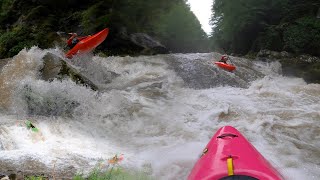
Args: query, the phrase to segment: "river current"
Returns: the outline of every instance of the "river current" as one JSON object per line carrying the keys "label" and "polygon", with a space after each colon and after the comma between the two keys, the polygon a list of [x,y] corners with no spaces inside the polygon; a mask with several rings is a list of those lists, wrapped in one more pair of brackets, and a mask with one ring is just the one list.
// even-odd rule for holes
{"label": "river current", "polygon": [[[238,69],[233,73],[217,68],[212,62],[220,56],[216,53],[182,54],[130,57],[108,57],[90,56],[69,61],[97,82],[101,90],[93,91],[88,87],[77,84],[69,79],[46,81],[40,79],[40,70],[43,66],[43,56],[49,52],[63,58],[62,50],[56,49],[43,50],[34,47],[29,50],[23,50],[9,61],[7,65],[2,68],[0,78],[0,172],[16,171],[33,172],[51,172],[54,166],[57,172],[61,171],[60,176],[68,176],[74,172],[88,172],[100,161],[105,161],[116,154],[123,154],[124,158],[120,165],[126,168],[141,170],[159,180],[185,179],[205,146],[216,131],[222,126],[229,125],[236,127],[285,178],[292,180],[309,179],[319,179],[320,175],[320,84],[306,84],[301,78],[281,76],[281,66],[278,62],[260,61],[252,61],[242,58],[230,57]],[[39,129],[41,133],[35,134],[20,123],[27,119],[31,120]],[[113,72],[119,75],[110,82],[104,82],[104,78],[98,71]]]}

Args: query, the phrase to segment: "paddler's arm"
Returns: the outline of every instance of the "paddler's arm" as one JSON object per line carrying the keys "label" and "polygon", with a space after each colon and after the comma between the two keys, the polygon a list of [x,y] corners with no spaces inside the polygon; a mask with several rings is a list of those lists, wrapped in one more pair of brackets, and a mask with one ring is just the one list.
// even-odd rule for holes
{"label": "paddler's arm", "polygon": [[67,44],[69,45],[73,44],[72,43],[73,38],[77,36],[77,34],[75,33],[67,33],[71,35],[73,35],[67,40]]}

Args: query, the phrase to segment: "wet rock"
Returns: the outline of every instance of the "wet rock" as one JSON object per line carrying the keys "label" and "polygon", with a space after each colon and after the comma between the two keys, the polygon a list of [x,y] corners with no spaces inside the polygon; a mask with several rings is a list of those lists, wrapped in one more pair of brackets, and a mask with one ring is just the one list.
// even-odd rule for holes
{"label": "wet rock", "polygon": [[0,59],[0,72],[1,72],[3,67],[11,60],[11,58],[7,58],[5,59]]}
{"label": "wet rock", "polygon": [[270,54],[270,50],[267,50],[263,49],[265,50],[261,50],[257,53],[257,57],[268,57]]}
{"label": "wet rock", "polygon": [[304,79],[307,83],[320,83],[320,58],[314,56],[306,55],[300,55],[294,56],[286,51],[278,52],[267,50],[262,50],[256,55],[257,59],[262,61],[277,60],[281,63],[282,67],[282,71],[283,75],[288,76],[300,77]]}
{"label": "wet rock", "polygon": [[281,51],[280,54],[282,58],[288,58],[293,56],[289,53],[285,51]]}
{"label": "wet rock", "polygon": [[264,58],[275,59],[279,59],[292,57],[293,56],[289,53],[285,51],[278,52],[276,51],[272,51],[264,49],[265,50],[261,50],[258,52],[256,57],[259,59]]}
{"label": "wet rock", "polygon": [[107,47],[111,52],[116,53],[116,55],[140,55],[150,55],[161,54],[165,54],[169,53],[169,50],[162,44],[154,38],[147,34],[143,33],[136,33],[128,34],[128,33],[125,27],[124,27],[119,30],[119,32],[114,36],[109,38],[108,41]]}
{"label": "wet rock", "polygon": [[71,79],[77,83],[83,84],[90,87],[91,89],[95,90],[99,90],[98,86],[94,83],[86,76],[83,74],[81,74],[81,71],[67,62],[63,60],[64,61],[61,61],[62,66],[61,70],[60,70],[58,75],[58,79],[62,79],[66,77],[70,77]]}
{"label": "wet rock", "polygon": [[307,59],[289,59],[281,60],[282,68],[283,75],[287,76],[291,76],[303,78],[307,83],[320,83],[320,61],[310,58]]}
{"label": "wet rock", "polygon": [[[40,70],[41,74],[41,79],[48,81],[55,79],[62,79],[66,77],[68,77],[77,83],[83,84],[90,87],[91,89],[96,90],[100,90],[104,88],[98,85],[103,84],[109,83],[115,78],[119,76],[118,74],[110,71],[106,72],[102,69],[97,67],[96,71],[93,73],[88,73],[84,70],[73,65],[61,58],[51,53],[47,53],[43,58],[44,64],[43,68]],[[102,77],[98,80],[94,77],[98,76]]]}
{"label": "wet rock", "polygon": [[247,60],[243,58],[234,57],[230,57],[232,63],[237,67],[237,71],[231,72],[227,71],[216,66],[213,62],[217,61],[221,58],[221,54],[216,53],[208,54],[190,54],[186,55],[182,54],[170,55],[166,56],[166,61],[182,80],[184,85],[190,88],[199,89],[203,89],[226,85],[234,87],[248,88],[250,82],[264,76],[263,74],[255,69],[252,62]]}
{"label": "wet rock", "polygon": [[41,70],[41,75],[42,79],[47,81],[58,77],[58,75],[63,67],[62,66],[62,62],[63,60],[57,56],[54,55],[50,53],[47,53],[43,58],[44,64],[43,68]]}
{"label": "wet rock", "polygon": [[139,46],[144,48],[142,52],[140,53],[144,54],[148,54],[152,55],[157,54],[163,54],[168,53],[168,49],[158,41],[155,40],[150,36],[144,33],[134,33],[130,35],[130,40],[135,44]]}
{"label": "wet rock", "polygon": [[51,53],[47,53],[43,58],[44,64],[43,68],[40,70],[41,74],[41,79],[48,81],[48,80],[52,80],[56,78],[61,79],[67,76],[71,78],[74,81],[78,83],[84,84],[90,87],[94,90],[98,90],[98,87],[89,79],[80,73],[78,69],[77,69],[67,62],[61,58]]}
{"label": "wet rock", "polygon": [[309,63],[315,63],[320,62],[320,58],[313,56],[305,55],[301,55],[297,58],[301,61],[303,61]]}
{"label": "wet rock", "polygon": [[0,175],[0,180],[10,180],[8,176],[6,175]]}

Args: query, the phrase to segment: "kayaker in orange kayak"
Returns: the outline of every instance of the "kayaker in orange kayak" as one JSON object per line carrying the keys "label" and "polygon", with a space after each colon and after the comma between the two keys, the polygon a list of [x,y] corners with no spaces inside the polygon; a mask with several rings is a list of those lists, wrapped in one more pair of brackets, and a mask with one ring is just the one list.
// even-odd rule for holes
{"label": "kayaker in orange kayak", "polygon": [[88,37],[89,36],[79,37],[78,37],[77,33],[67,33],[72,36],[67,40],[67,43],[70,49],[71,49],[80,41]]}
{"label": "kayaker in orange kayak", "polygon": [[223,55],[219,61],[220,62],[224,62],[222,63],[228,64],[227,61],[228,59],[229,61],[229,57],[227,55]]}
{"label": "kayaker in orange kayak", "polygon": [[105,40],[109,32],[109,30],[110,29],[106,28],[95,34],[84,37],[77,37],[77,34],[75,33],[70,33],[68,34],[72,35],[67,41],[68,46],[71,48],[66,54],[65,56],[70,59],[75,55],[78,54],[78,55],[87,53],[92,51],[93,50]]}

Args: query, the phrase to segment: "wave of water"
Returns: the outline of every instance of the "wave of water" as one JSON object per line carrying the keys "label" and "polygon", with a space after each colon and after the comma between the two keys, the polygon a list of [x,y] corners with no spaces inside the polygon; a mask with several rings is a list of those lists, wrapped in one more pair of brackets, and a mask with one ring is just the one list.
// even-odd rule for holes
{"label": "wave of water", "polygon": [[[97,92],[66,79],[61,81],[55,80],[50,82],[39,79],[39,70],[43,65],[41,60],[47,51],[62,57],[62,53],[59,49],[43,50],[34,47],[30,50],[23,50],[2,69],[0,80],[1,103],[0,126],[0,172],[14,171],[51,172],[54,164],[62,176],[67,176],[76,171],[88,171],[101,159],[105,160],[117,153],[123,153],[125,158],[122,165],[131,169],[142,169],[157,179],[185,179],[196,161],[200,153],[216,130],[225,125],[232,125],[245,135],[256,148],[288,179],[317,179],[320,175],[320,103],[320,84],[306,84],[302,79],[282,77],[280,63],[254,62],[234,57],[233,61],[238,67],[237,73],[229,73],[214,66],[211,59],[218,58],[217,53],[197,54],[183,54],[131,57],[89,57],[77,59],[73,63],[80,68],[85,68],[87,73],[91,72],[98,82],[104,82],[94,73],[99,70],[115,72],[120,75],[109,83],[103,84],[105,91]],[[19,123],[27,118],[31,119],[42,132],[38,134],[32,133]],[[26,92],[26,87],[32,90]],[[33,100],[28,102],[27,97]]]}

